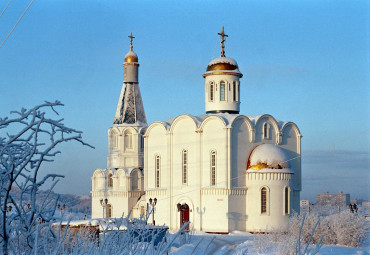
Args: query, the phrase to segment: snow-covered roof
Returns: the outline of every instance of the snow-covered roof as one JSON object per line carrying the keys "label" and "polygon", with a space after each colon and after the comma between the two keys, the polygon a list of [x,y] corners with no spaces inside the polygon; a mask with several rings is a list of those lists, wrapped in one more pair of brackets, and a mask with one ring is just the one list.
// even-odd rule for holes
{"label": "snow-covered roof", "polygon": [[275,171],[277,170],[289,169],[288,158],[284,152],[281,148],[275,145],[271,144],[261,144],[255,148],[252,152],[248,162],[248,170],[261,172],[261,170],[277,172]]}
{"label": "snow-covered roof", "polygon": [[[227,128],[231,128],[233,121],[237,118],[241,116],[247,117],[251,122],[254,127],[260,118],[268,116],[269,118],[270,116],[271,115],[261,114],[263,115],[252,116],[239,114],[221,113],[208,113],[210,114],[198,115],[196,116],[188,114],[183,114],[178,116],[174,118],[170,118],[165,121],[157,121],[154,123],[159,123],[163,124],[166,129],[169,130],[174,121],[181,116],[187,116],[193,119],[196,124],[198,129],[201,126],[203,121],[207,118],[211,116],[215,116],[223,120],[224,123]],[[281,121],[276,119],[271,116],[277,122],[278,126],[281,130],[284,124],[289,123],[287,122]]]}
{"label": "snow-covered roof", "polygon": [[124,83],[123,85],[118,103],[116,112],[113,123],[114,125],[133,126],[147,126],[147,122],[146,118],[143,104],[141,96],[140,90],[137,84]]}
{"label": "snow-covered roof", "polygon": [[233,65],[238,66],[236,61],[232,58],[224,57],[219,57],[211,61],[208,65],[209,66],[214,65],[220,63],[225,63]]}
{"label": "snow-covered roof", "polygon": [[130,56],[131,57],[136,57],[137,59],[137,54],[131,50],[125,55],[125,58]]}

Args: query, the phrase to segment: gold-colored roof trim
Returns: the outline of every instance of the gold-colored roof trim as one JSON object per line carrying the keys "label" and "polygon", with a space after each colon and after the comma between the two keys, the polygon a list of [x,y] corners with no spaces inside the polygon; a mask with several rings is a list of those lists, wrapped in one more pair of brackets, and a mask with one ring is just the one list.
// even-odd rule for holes
{"label": "gold-colored roof trim", "polygon": [[215,75],[236,75],[240,77],[240,78],[243,77],[243,76],[244,75],[239,72],[224,72],[220,71],[222,72],[207,72],[203,74],[204,79],[206,76]]}

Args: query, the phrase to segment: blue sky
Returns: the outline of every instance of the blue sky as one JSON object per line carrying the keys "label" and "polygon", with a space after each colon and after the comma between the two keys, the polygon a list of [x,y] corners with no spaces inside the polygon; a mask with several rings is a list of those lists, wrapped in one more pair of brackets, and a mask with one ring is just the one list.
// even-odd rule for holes
{"label": "blue sky", "polygon": [[[66,193],[88,194],[91,186],[90,176],[95,168],[104,168],[106,164],[107,143],[106,134],[113,120],[123,78],[122,61],[129,48],[128,36],[132,31],[135,37],[134,48],[139,57],[140,67],[140,86],[148,122],[167,119],[185,113],[204,114],[204,80],[202,76],[208,63],[220,53],[218,33],[223,25],[228,36],[226,44],[226,55],[236,59],[243,74],[241,92],[241,114],[251,115],[268,113],[281,120],[295,122],[302,132],[303,170],[303,187],[302,198],[314,199],[316,193],[341,191],[351,193],[351,197],[361,197],[369,199],[369,123],[369,17],[370,9],[368,1],[167,1],[56,1],[36,0],[0,51],[0,116],[9,115],[10,110],[33,106],[47,100],[61,100],[66,106],[59,110],[67,125],[83,131],[85,140],[95,146],[94,150],[71,143],[63,145],[55,163],[46,166],[44,171],[63,173],[66,177],[55,190]],[[12,1],[0,20],[0,41],[4,39],[29,2]],[[1,1],[0,6],[1,11],[8,1]]]}

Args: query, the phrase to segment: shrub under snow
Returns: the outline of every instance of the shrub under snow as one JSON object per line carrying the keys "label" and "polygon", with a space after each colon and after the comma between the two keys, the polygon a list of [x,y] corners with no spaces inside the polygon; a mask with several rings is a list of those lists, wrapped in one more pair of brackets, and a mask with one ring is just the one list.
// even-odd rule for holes
{"label": "shrub under snow", "polygon": [[[355,214],[348,212],[343,212],[339,214],[335,214],[323,217],[320,217],[316,214],[307,215],[301,231],[300,239],[301,243],[306,244],[309,240],[314,244],[318,243],[322,236],[321,244],[334,245],[339,245],[357,247],[363,243],[366,237],[366,227],[367,229],[366,219],[361,215]],[[303,215],[293,214],[289,221],[289,226],[287,231],[278,230],[273,233],[272,240],[280,243],[279,248],[279,254],[289,254],[288,250],[293,251],[296,244],[295,240],[298,240]],[[312,231],[318,221],[319,222],[311,239]]]}

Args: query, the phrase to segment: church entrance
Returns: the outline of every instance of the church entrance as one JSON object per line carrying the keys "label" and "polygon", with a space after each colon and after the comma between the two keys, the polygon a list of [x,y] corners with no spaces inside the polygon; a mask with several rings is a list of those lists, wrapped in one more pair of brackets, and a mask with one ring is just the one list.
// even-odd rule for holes
{"label": "church entrance", "polygon": [[[180,227],[182,227],[185,223],[189,221],[190,218],[189,213],[189,207],[186,203],[182,205],[180,205],[180,210],[179,208],[180,214]],[[189,224],[185,229],[185,230],[189,230]]]}

